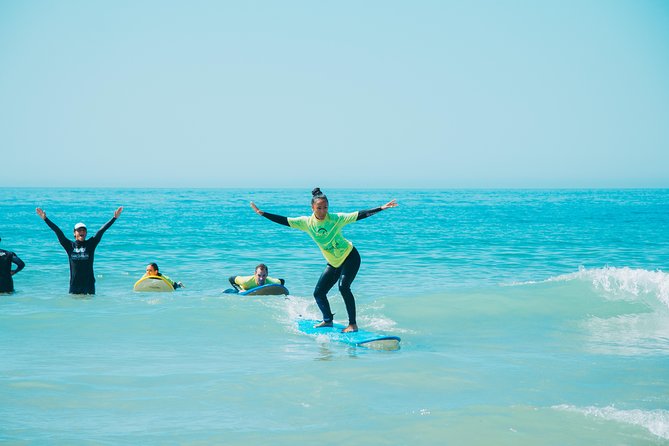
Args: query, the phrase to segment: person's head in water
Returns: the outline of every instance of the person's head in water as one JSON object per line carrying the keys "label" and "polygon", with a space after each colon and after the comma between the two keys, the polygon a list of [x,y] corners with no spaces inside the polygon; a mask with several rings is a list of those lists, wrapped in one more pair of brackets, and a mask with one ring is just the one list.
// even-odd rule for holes
{"label": "person's head in water", "polygon": [[87,236],[87,228],[85,224],[80,222],[74,225],[74,236],[76,241],[85,241]]}
{"label": "person's head in water", "polygon": [[158,265],[155,263],[151,263],[147,265],[146,270],[146,275],[152,276],[156,276],[160,275]]}
{"label": "person's head in water", "polygon": [[268,267],[264,264],[260,263],[262,264],[260,264],[256,266],[254,275],[257,283],[260,286],[265,284],[266,279],[268,275]]}
{"label": "person's head in water", "polygon": [[323,220],[327,216],[329,205],[328,199],[326,195],[317,187],[312,190],[312,197],[311,204],[314,215],[318,220]]}

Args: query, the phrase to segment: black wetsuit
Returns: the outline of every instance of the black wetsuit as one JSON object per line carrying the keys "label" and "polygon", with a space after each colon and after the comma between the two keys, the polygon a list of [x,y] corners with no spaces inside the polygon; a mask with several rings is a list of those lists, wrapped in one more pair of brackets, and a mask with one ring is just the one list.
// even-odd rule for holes
{"label": "black wetsuit", "polygon": [[[351,251],[343,263],[338,267],[327,264],[317,283],[313,294],[317,304],[323,316],[323,321],[332,323],[333,317],[327,297],[327,294],[335,283],[339,282],[339,289],[345,304],[348,315],[349,324],[356,325],[356,309],[355,298],[351,291],[351,285],[356,276],[361,264],[361,258],[357,250],[354,246]],[[263,216],[276,223],[289,226],[288,218],[274,214],[263,212]],[[359,211],[356,221],[358,221],[380,212],[383,208],[379,207],[374,209]]]}
{"label": "black wetsuit", "polygon": [[95,277],[93,267],[95,250],[101,239],[104,232],[116,221],[116,217],[110,220],[92,237],[82,242],[70,240],[64,234],[54,223],[45,217],[45,222],[56,234],[61,245],[67,253],[69,258],[70,272],[70,282],[69,293],[74,294],[95,294]]}
{"label": "black wetsuit", "polygon": [[[12,274],[16,274],[25,267],[25,263],[13,252],[0,249],[0,293],[10,293],[14,292],[14,287]],[[12,264],[16,264],[17,268],[12,271]]]}

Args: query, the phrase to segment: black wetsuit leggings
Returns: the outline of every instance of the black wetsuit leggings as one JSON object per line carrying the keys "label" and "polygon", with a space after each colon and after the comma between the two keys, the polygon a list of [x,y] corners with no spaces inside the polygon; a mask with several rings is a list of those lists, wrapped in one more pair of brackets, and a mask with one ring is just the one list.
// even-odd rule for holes
{"label": "black wetsuit leggings", "polygon": [[349,324],[356,324],[356,309],[355,300],[350,287],[360,267],[361,261],[359,253],[354,246],[353,249],[340,267],[336,268],[328,264],[320,277],[318,282],[314,291],[314,296],[317,304],[322,313],[324,322],[331,322],[333,317],[327,297],[327,294],[337,281],[339,281],[339,290],[344,300],[349,320]]}

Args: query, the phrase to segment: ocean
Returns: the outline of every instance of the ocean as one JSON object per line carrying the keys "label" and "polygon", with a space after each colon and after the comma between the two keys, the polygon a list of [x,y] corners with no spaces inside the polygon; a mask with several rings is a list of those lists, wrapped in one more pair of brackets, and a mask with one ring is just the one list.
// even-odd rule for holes
{"label": "ocean", "polygon": [[[361,328],[402,337],[399,351],[375,351],[301,334],[294,323],[299,317],[320,318],[311,292],[326,263],[308,235],[257,216],[248,205],[253,200],[262,210],[291,217],[310,214],[310,190],[0,188],[0,248],[16,252],[27,267],[14,277],[16,294],[0,296],[0,443],[11,445],[247,445],[251,444],[486,445],[669,445],[669,189],[589,190],[327,190],[331,212],[350,212],[379,206],[394,198],[400,205],[345,227],[344,234],[359,250],[363,263],[353,286]],[[124,213],[105,234],[95,254],[96,296],[69,296],[67,257],[54,234],[34,212],[38,206],[70,237],[74,223],[85,221],[91,237],[122,205]],[[268,265],[270,276],[285,278],[290,296],[242,297],[223,293],[231,275],[250,275],[260,261]],[[162,272],[187,286],[173,293],[134,293],[131,288],[149,262],[157,262]],[[336,288],[329,294],[336,321],[346,323],[346,311]]]}

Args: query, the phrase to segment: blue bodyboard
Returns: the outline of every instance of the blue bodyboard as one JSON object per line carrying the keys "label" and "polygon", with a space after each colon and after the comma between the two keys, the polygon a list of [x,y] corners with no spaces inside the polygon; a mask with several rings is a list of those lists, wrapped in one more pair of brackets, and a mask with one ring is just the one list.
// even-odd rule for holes
{"label": "blue bodyboard", "polygon": [[327,336],[330,340],[356,346],[364,347],[379,350],[398,350],[400,347],[400,338],[396,336],[388,336],[364,330],[348,333],[343,333],[340,331],[346,327],[340,324],[333,324],[333,327],[314,328],[320,321],[305,319],[299,319],[297,322],[297,329],[305,334],[318,336],[319,335]]}
{"label": "blue bodyboard", "polygon": [[260,286],[247,290],[243,291],[239,291],[235,289],[228,289],[223,292],[225,293],[232,294],[236,294],[244,296],[253,296],[276,295],[288,295],[289,293],[288,289],[284,286],[280,284],[268,284]]}

